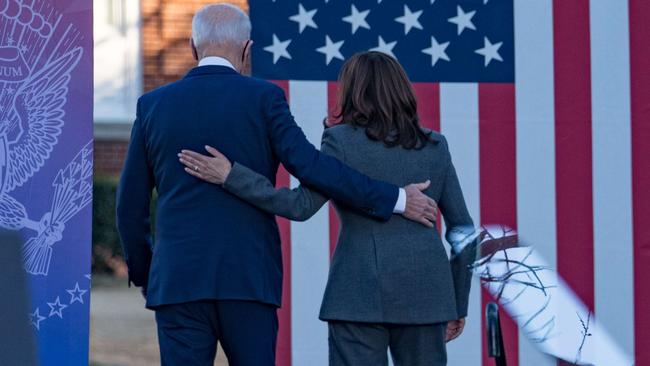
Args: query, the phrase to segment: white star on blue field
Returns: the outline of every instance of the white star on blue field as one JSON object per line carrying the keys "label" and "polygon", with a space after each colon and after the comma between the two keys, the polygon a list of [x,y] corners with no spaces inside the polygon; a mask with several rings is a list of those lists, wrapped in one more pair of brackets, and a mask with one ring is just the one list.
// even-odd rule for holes
{"label": "white star on blue field", "polygon": [[60,302],[60,297],[57,296],[55,301],[51,303],[49,301],[47,304],[50,308],[49,318],[50,317],[57,315],[59,318],[63,318],[63,310],[69,306],[65,305]]}
{"label": "white star on blue field", "polygon": [[89,290],[84,290],[80,288],[78,281],[73,289],[66,290],[70,295],[71,297],[70,304],[72,304],[76,302],[84,303],[83,299],[83,295]]}
{"label": "white star on blue field", "polygon": [[251,3],[250,12],[253,25],[253,74],[258,77],[276,80],[336,80],[340,68],[345,60],[360,51],[374,50],[385,53],[399,60],[414,82],[514,82],[514,35],[513,0],[412,0],[407,2],[375,0],[333,1],[321,0],[260,0]]}

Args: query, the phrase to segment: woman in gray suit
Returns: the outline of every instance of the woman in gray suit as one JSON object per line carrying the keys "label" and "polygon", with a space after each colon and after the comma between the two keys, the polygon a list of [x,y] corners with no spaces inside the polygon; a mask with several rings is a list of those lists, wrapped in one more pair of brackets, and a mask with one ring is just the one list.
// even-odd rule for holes
{"label": "woman in gray suit", "polygon": [[[334,201],[341,223],[338,244],[333,257],[319,318],[329,323],[330,365],[368,366],[387,365],[387,348],[397,366],[446,365],[445,342],[455,338],[462,332],[467,312],[471,276],[468,266],[473,262],[475,249],[472,245],[448,258],[437,228],[428,228],[396,215],[386,223],[376,221]],[[339,80],[339,124],[324,131],[321,150],[371,177],[402,186],[414,181],[430,181],[425,193],[437,202],[446,222],[447,234],[454,228],[473,228],[450,155],[446,139],[441,134],[423,129],[419,124],[415,95],[405,72],[395,59],[379,52],[366,52],[354,56],[343,66]],[[267,178],[237,163],[233,167],[226,158],[214,149],[209,149],[213,158],[185,151],[180,160],[188,167],[187,172],[223,187],[230,192],[267,212],[300,221],[310,218],[329,200],[320,193],[304,185],[294,189],[276,189]],[[189,168],[201,165],[201,175]]]}

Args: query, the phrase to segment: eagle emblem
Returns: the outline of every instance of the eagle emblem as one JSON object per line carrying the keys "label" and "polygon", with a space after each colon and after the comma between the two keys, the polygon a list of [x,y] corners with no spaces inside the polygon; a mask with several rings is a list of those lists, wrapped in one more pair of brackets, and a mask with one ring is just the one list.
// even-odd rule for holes
{"label": "eagle emblem", "polygon": [[87,143],[66,166],[59,170],[52,183],[51,204],[49,211],[39,214],[36,219],[17,198],[15,191],[29,183],[47,162],[59,141],[64,126],[71,74],[83,56],[83,48],[79,46],[80,33],[71,25],[64,25],[61,16],[44,1],[0,0],[0,229],[23,230],[26,234],[23,255],[27,272],[34,275],[47,275],[53,254],[53,246],[62,239],[66,223],[92,201],[92,142]]}

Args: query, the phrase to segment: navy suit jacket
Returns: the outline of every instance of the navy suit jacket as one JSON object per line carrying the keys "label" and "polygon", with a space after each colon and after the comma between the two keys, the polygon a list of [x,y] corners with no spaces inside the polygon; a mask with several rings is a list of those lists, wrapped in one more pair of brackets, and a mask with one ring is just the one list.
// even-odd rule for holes
{"label": "navy suit jacket", "polygon": [[[321,154],[307,139],[292,117],[283,90],[271,83],[243,76],[227,66],[204,66],[195,68],[183,79],[143,95],[139,100],[129,148],[118,191],[117,206],[117,223],[129,272],[129,282],[147,288],[147,307],[211,299],[249,300],[281,305],[282,261],[279,233],[274,216],[257,209],[223,190],[220,186],[204,182],[186,173],[176,155],[183,149],[205,152],[204,145],[212,145],[232,160],[247,166],[274,181],[280,162],[293,175],[306,184],[377,219],[387,220],[391,217],[398,195],[398,187],[368,178],[331,157]],[[153,243],[150,225],[150,200],[154,187],[158,195],[155,239]]]}

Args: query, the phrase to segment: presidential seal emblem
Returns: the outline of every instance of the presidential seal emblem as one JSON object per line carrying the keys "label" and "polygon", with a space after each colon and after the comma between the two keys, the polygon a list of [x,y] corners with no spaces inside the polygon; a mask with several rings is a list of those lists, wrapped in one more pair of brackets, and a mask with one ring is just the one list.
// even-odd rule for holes
{"label": "presidential seal emblem", "polygon": [[62,239],[66,222],[92,201],[92,144],[88,142],[66,166],[59,170],[51,186],[51,206],[47,212],[28,212],[23,202],[16,198],[15,191],[30,182],[46,163],[57,145],[65,123],[66,107],[71,74],[83,56],[83,48],[78,45],[82,35],[72,25],[63,23],[62,16],[45,1],[40,0],[32,1],[0,0],[0,228],[23,231],[26,238],[23,254],[27,272],[34,275],[47,275],[53,255],[53,246]]}

